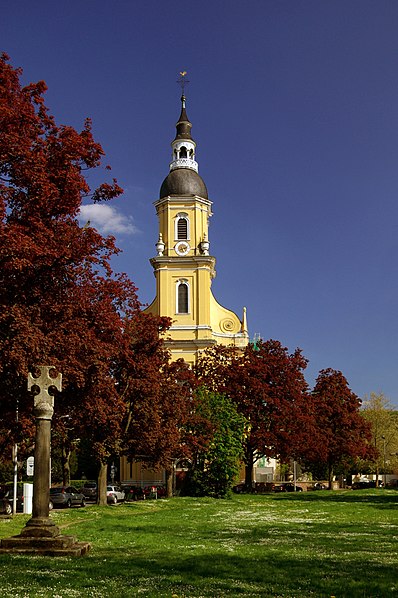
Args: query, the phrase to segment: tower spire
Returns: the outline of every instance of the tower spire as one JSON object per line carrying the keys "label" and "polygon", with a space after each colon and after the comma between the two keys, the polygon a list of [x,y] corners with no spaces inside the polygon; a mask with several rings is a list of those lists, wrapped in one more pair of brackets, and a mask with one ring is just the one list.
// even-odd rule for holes
{"label": "tower spire", "polygon": [[190,80],[186,79],[187,71],[184,70],[179,73],[180,74],[180,78],[177,81],[177,82],[181,87],[182,99],[183,97],[185,102],[185,86],[189,84]]}
{"label": "tower spire", "polygon": [[182,94],[181,97],[181,111],[180,116],[176,125],[176,136],[172,143],[172,161],[170,164],[170,171],[182,168],[187,168],[198,172],[198,165],[195,159],[195,152],[196,144],[191,135],[191,131],[192,125],[186,113],[186,107],[185,86],[190,82],[186,79],[187,71],[180,71],[180,78],[176,81],[181,87]]}

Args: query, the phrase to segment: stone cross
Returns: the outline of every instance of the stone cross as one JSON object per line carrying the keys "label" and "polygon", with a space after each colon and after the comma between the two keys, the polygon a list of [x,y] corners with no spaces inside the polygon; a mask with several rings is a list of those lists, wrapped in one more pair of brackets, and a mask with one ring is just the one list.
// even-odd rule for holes
{"label": "stone cross", "polygon": [[33,501],[32,517],[26,524],[25,529],[21,532],[21,536],[53,537],[59,534],[59,530],[49,516],[50,459],[51,435],[51,421],[54,409],[53,390],[61,391],[61,374],[54,376],[55,370],[54,366],[42,365],[37,367],[40,373],[38,376],[28,373],[28,388],[34,395],[34,414],[36,421],[36,431],[34,460]]}
{"label": "stone cross", "polygon": [[61,385],[62,377],[60,373],[55,376],[55,367],[43,365],[38,367],[40,374],[36,376],[28,373],[28,390],[35,394],[34,403],[34,413],[36,421],[36,429],[34,463],[33,500],[32,518],[28,521],[19,535],[0,540],[0,552],[11,551],[21,554],[40,554],[48,556],[62,555],[67,556],[78,556],[86,553],[90,547],[89,543],[79,542],[72,536],[66,536],[60,535],[60,530],[49,516],[50,484],[51,421],[54,408],[53,390],[61,391]]}
{"label": "stone cross", "polygon": [[34,414],[36,418],[41,419],[51,420],[54,409],[54,398],[51,392],[55,390],[62,391],[62,374],[58,373],[57,377],[52,377],[51,373],[56,369],[52,366],[38,366],[40,373],[39,377],[34,377],[29,371],[28,376],[28,390],[29,390],[35,393],[34,402]]}

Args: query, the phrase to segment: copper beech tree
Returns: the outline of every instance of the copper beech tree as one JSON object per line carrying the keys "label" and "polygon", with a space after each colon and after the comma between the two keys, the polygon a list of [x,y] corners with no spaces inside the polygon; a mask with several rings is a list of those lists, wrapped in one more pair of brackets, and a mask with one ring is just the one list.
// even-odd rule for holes
{"label": "copper beech tree", "polygon": [[196,384],[192,371],[186,362],[181,359],[170,363],[170,356],[158,334],[165,331],[169,325],[169,318],[161,318],[141,313],[128,323],[125,336],[129,349],[119,361],[115,374],[120,394],[123,398],[126,409],[124,422],[123,449],[129,460],[139,460],[144,467],[165,468],[167,496],[172,496],[173,469],[175,462],[189,455],[188,447],[184,441],[185,427],[190,415],[192,391]]}
{"label": "copper beech tree", "polygon": [[206,352],[198,365],[198,372],[203,382],[209,389],[224,394],[233,399],[239,411],[248,421],[244,442],[245,482],[247,488],[251,488],[253,475],[253,466],[260,457],[276,457],[284,461],[299,455],[303,445],[307,446],[311,442],[312,416],[307,403],[307,385],[303,373],[307,363],[298,348],[292,355],[278,341],[271,340],[248,345],[243,352],[232,348],[219,346]]}
{"label": "copper beech tree", "polygon": [[374,454],[374,449],[370,443],[372,437],[371,430],[371,424],[360,414],[361,401],[357,395],[352,392],[344,375],[339,371],[329,368],[320,371],[313,390],[311,400],[317,431],[317,436],[320,440],[309,459],[314,462],[323,464],[328,468],[329,486],[331,490],[334,468],[345,460],[358,457],[363,459],[372,458]]}
{"label": "copper beech tree", "polygon": [[113,237],[104,237],[91,226],[81,227],[77,218],[83,197],[90,196],[93,202],[107,201],[123,192],[115,180],[90,190],[85,174],[87,170],[100,168],[104,153],[101,146],[94,140],[88,119],[81,133],[65,125],[58,126],[44,104],[45,82],[21,86],[21,71],[12,67],[4,53],[0,59],[0,373],[2,387],[0,410],[1,438],[6,445],[16,440],[15,409],[19,400],[19,437],[27,444],[32,425],[31,411],[32,401],[26,391],[26,374],[37,364],[50,363],[63,372],[63,392],[56,400],[55,426],[63,416],[68,416],[68,425],[62,431],[66,441],[84,437],[91,437],[98,460],[105,466],[107,457],[121,447],[129,405],[114,378],[121,361],[132,365],[140,360],[141,347],[130,347],[130,324],[138,318],[147,341],[158,342],[158,331],[165,328],[165,322],[151,320],[146,327],[134,285],[125,275],[114,275],[109,262],[118,251]]}

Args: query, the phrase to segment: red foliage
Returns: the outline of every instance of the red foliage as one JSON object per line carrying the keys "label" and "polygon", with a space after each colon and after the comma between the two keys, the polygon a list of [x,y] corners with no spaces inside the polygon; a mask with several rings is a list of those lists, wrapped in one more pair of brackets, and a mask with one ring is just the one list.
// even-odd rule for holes
{"label": "red foliage", "polygon": [[324,369],[319,374],[312,395],[312,401],[317,430],[318,444],[312,455],[312,461],[324,463],[328,466],[331,479],[333,467],[348,457],[356,457],[367,458],[372,450],[369,444],[371,437],[371,426],[362,416],[360,412],[361,401],[358,396],[350,390],[346,379],[341,372],[331,369]]}
{"label": "red foliage", "polygon": [[[0,427],[8,441],[15,432],[11,430],[17,399],[20,407],[20,434],[28,434],[32,427],[31,410],[33,401],[26,391],[26,377],[36,364],[48,363],[57,367],[63,373],[63,393],[56,398],[56,415],[68,414],[72,417],[74,435],[93,439],[99,459],[103,459],[119,446],[127,407],[115,382],[114,373],[121,358],[132,363],[140,359],[140,346],[131,356],[126,334],[135,318],[141,323],[142,317],[135,287],[125,275],[114,276],[109,261],[118,251],[112,237],[104,238],[93,227],[80,228],[77,218],[82,199],[92,192],[95,201],[107,200],[120,194],[121,190],[114,179],[112,184],[102,183],[97,190],[91,191],[84,174],[85,170],[100,166],[104,153],[100,144],[94,141],[89,119],[80,133],[68,126],[57,126],[44,104],[43,95],[47,86],[42,82],[22,87],[19,80],[21,70],[11,68],[6,55],[0,57],[0,238],[0,374],[2,381],[2,397],[0,407]],[[149,330],[157,337],[158,323]]]}
{"label": "red foliage", "polygon": [[158,333],[170,325],[167,318],[161,318],[159,331],[159,319],[150,315],[142,314],[130,323],[127,332],[131,352],[126,354],[127,360],[120,362],[121,367],[117,376],[120,386],[120,391],[127,405],[127,413],[125,431],[125,450],[130,458],[140,459],[149,466],[171,467],[172,461],[186,455],[183,439],[183,427],[187,420],[190,410],[190,399],[195,382],[193,373],[182,359],[171,363],[169,354],[164,348]]}
{"label": "red foliage", "polygon": [[249,422],[245,444],[246,484],[250,483],[253,464],[260,456],[278,457],[283,460],[294,456],[301,450],[304,439],[312,422],[311,415],[306,405],[307,386],[303,373],[307,362],[298,349],[291,355],[278,341],[270,340],[266,342],[261,342],[255,347],[249,344],[243,352],[227,347],[217,347],[206,354],[199,364],[198,373],[208,387],[218,392],[226,394],[236,402],[239,411]]}

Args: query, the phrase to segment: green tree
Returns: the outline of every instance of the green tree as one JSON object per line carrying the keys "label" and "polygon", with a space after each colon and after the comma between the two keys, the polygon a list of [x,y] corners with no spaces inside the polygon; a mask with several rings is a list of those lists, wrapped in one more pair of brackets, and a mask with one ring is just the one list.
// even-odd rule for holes
{"label": "green tree", "polygon": [[398,449],[398,414],[390,400],[382,393],[371,392],[370,397],[366,397],[363,403],[362,414],[371,425],[372,440],[371,441],[375,449],[375,457],[372,461],[376,477],[377,483],[379,482],[379,472],[386,473],[386,467],[390,466],[394,469],[394,465],[397,461]]}
{"label": "green tree", "polygon": [[187,494],[211,496],[217,498],[227,496],[238,474],[243,453],[243,441],[247,423],[244,417],[239,413],[233,401],[224,395],[209,391],[203,387],[198,390],[194,401],[195,411],[191,420],[190,435],[189,433],[193,456],[187,477],[186,490]]}

